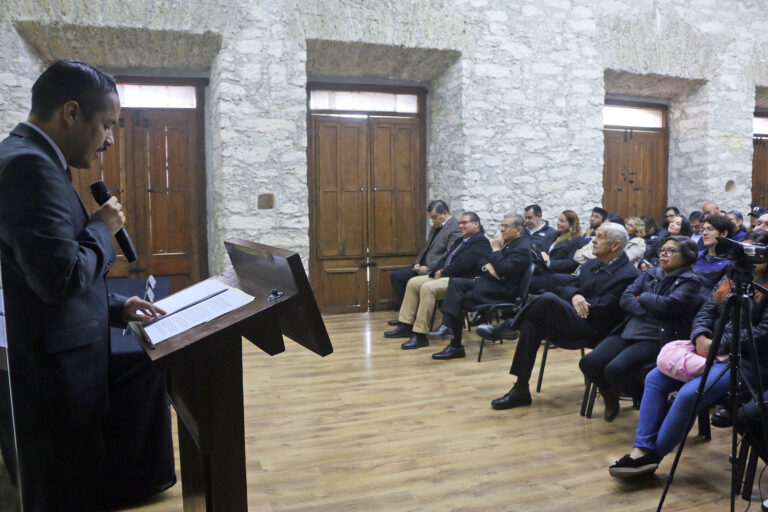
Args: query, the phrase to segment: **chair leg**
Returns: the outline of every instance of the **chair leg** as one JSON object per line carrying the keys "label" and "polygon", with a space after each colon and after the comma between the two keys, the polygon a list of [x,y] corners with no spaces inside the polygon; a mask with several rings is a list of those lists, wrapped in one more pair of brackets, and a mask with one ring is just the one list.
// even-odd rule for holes
{"label": "chair leg", "polygon": [[758,460],[758,455],[755,449],[750,449],[748,458],[746,459],[746,463],[742,488],[742,493],[741,495],[743,499],[749,501],[751,497]]}
{"label": "chair leg", "polygon": [[549,341],[545,339],[544,342],[544,349],[542,355],[542,357],[539,374],[537,383],[536,392],[539,393],[541,388],[546,361],[548,352],[549,345]]}
{"label": "chair leg", "polygon": [[465,311],[464,314],[465,318],[465,322],[468,332],[471,332],[471,326],[470,322],[469,311]]}
{"label": "chair leg", "polygon": [[477,362],[480,362],[481,360],[483,350],[485,342],[485,338],[481,338],[480,346],[478,356]]}
{"label": "chair leg", "polygon": [[709,409],[703,409],[698,415],[698,433],[703,439],[708,441],[711,440],[711,427],[709,413]]}
{"label": "chair leg", "polygon": [[590,392],[590,395],[586,413],[586,418],[591,419],[594,405],[598,391],[598,387],[596,383],[592,383],[592,388]]}
{"label": "chair leg", "polygon": [[586,415],[586,411],[590,392],[591,390],[592,384],[585,376],[585,386],[584,393],[581,405],[580,414],[582,417]]}

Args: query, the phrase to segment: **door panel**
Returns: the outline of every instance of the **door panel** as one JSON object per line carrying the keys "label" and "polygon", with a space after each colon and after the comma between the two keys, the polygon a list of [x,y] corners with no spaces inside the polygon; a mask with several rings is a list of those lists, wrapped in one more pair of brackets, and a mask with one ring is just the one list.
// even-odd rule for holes
{"label": "door panel", "polygon": [[657,218],[662,215],[666,207],[667,197],[667,162],[666,133],[657,131],[643,131],[605,130],[604,167],[604,190],[603,205],[609,212],[619,212],[623,217],[651,215]]}
{"label": "door panel", "polygon": [[322,283],[320,296],[323,306],[323,312],[328,313],[360,312],[368,310],[368,295],[366,275],[366,270],[360,267],[360,260],[343,260],[335,259],[323,262],[320,277]]}
{"label": "door panel", "polygon": [[370,231],[372,238],[370,242],[371,256],[376,257],[399,254],[416,254],[419,246],[418,227],[422,217],[416,206],[421,195],[420,184],[420,166],[418,124],[415,118],[371,118],[372,142],[372,210]]}
{"label": "door panel", "polygon": [[766,193],[768,190],[768,150],[765,138],[760,137],[753,139],[753,164],[752,187],[752,206],[766,206],[768,202],[766,199]]}

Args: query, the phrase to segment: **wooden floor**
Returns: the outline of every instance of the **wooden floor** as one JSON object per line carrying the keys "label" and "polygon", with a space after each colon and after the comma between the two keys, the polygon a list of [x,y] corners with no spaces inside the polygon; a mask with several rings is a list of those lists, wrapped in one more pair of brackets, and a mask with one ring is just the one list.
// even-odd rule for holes
{"label": "wooden floor", "polygon": [[[441,362],[429,358],[441,345],[408,352],[398,348],[402,340],[387,340],[381,335],[392,312],[332,316],[324,318],[336,352],[323,359],[289,340],[286,352],[271,358],[247,342],[243,344],[246,438],[249,504],[252,511],[388,511],[655,511],[672,457],[663,462],[658,475],[639,482],[622,483],[608,476],[608,464],[630,450],[638,413],[625,401],[620,416],[611,424],[602,421],[602,402],[595,404],[595,417],[589,421],[578,414],[584,384],[577,365],[578,351],[550,350],[543,388],[530,407],[505,411],[492,411],[489,401],[505,393],[514,381],[508,370],[516,343],[487,346],[481,363],[476,362],[479,339],[473,333],[465,341],[468,358]],[[667,511],[719,511],[728,509],[730,430],[714,429],[711,443],[690,438],[665,506]],[[181,484],[135,509],[148,512],[181,511]],[[745,510],[746,502],[737,500],[737,510]],[[757,501],[750,510],[760,510]]]}

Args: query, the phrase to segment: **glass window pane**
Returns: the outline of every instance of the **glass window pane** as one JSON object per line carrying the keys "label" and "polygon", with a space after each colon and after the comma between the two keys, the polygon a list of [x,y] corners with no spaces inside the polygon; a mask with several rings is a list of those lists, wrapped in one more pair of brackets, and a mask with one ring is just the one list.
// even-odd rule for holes
{"label": "glass window pane", "polygon": [[614,105],[604,105],[603,112],[604,125],[612,125],[649,128],[662,128],[664,111],[660,109],[638,108],[618,106]]}
{"label": "glass window pane", "polygon": [[127,84],[118,84],[117,87],[121,102],[121,107],[126,108],[180,108],[187,109],[196,108],[196,92],[194,86],[177,86],[155,85]]}
{"label": "glass window pane", "polygon": [[753,117],[753,134],[768,134],[768,117]]}
{"label": "glass window pane", "polygon": [[310,94],[310,110],[366,111],[379,112],[418,113],[418,108],[417,94],[400,94],[377,92],[332,91],[312,90]]}

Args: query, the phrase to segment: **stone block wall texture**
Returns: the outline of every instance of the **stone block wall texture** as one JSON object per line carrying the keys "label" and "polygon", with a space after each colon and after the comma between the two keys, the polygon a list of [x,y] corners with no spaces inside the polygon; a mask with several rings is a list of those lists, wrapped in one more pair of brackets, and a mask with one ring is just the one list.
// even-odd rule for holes
{"label": "stone block wall texture", "polygon": [[[475,209],[494,236],[503,213],[537,201],[550,221],[568,207],[585,216],[602,198],[603,139],[601,110],[606,94],[636,94],[668,102],[670,126],[669,201],[687,211],[712,198],[728,208],[746,209],[751,199],[751,126],[756,88],[768,86],[768,17],[757,0],[659,0],[655,2],[624,2],[616,0],[408,0],[372,2],[361,0],[235,0],[223,3],[210,0],[134,0],[130,2],[55,0],[21,0],[6,3],[0,17],[0,127],[6,132],[27,115],[31,82],[52,58],[83,58],[110,71],[131,71],[169,76],[192,73],[210,76],[206,116],[208,257],[212,273],[228,266],[222,242],[231,235],[298,250],[309,261],[306,84],[315,76],[421,83],[429,88],[427,168],[428,198],[444,197],[456,211]],[[256,196],[272,192],[277,200],[274,210],[256,210]]]}

